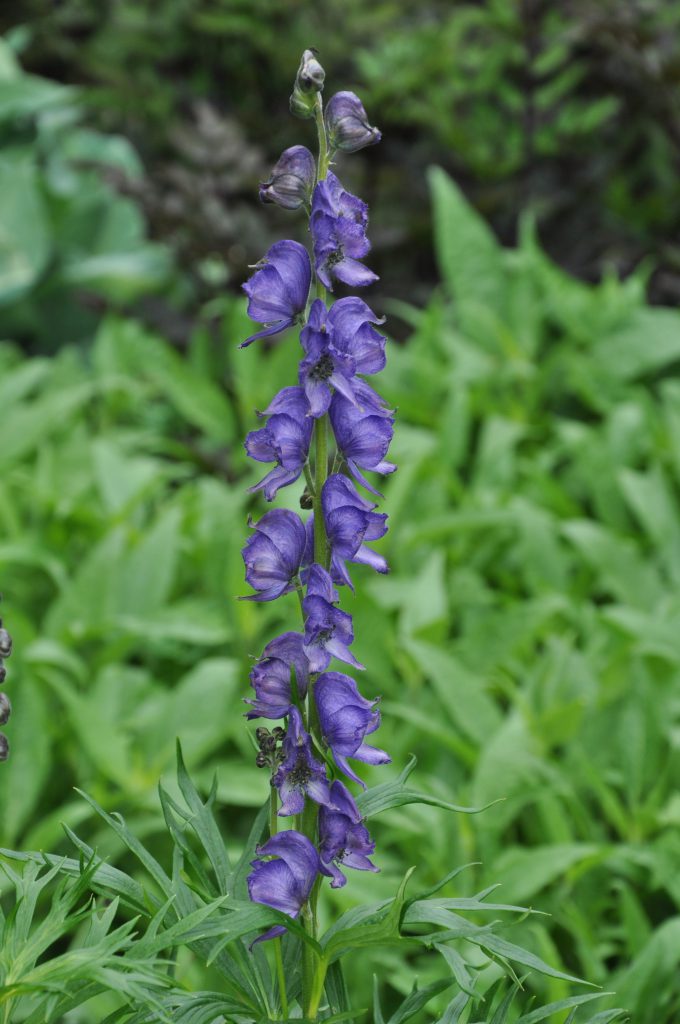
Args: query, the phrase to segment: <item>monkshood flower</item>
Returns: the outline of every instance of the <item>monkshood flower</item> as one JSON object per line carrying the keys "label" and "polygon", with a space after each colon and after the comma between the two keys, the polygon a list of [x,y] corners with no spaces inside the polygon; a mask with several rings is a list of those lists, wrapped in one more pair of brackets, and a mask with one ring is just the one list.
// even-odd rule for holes
{"label": "monkshood flower", "polygon": [[393,418],[382,411],[377,411],[370,407],[359,407],[354,403],[350,402],[340,393],[336,391],[330,404],[329,417],[339,451],[345,460],[350,471],[356,480],[374,494],[381,496],[379,492],[367,481],[360,471],[362,469],[384,474],[391,474],[398,467],[385,459],[393,434]]}
{"label": "monkshood flower", "polygon": [[255,460],[262,462],[276,462],[277,466],[273,469],[257,484],[249,488],[249,492],[263,491],[267,501],[273,500],[279,488],[291,484],[299,478],[307,458],[314,423],[308,415],[309,405],[303,389],[299,387],[289,387],[280,392],[269,407],[270,417],[265,427],[249,433],[244,444],[248,455]]}
{"label": "monkshood flower", "polygon": [[326,288],[332,290],[334,278],[352,287],[363,287],[378,280],[378,276],[359,262],[370,252],[370,243],[365,235],[368,221],[368,208],[366,203],[345,190],[335,175],[330,171],[325,179],[317,183],[313,195],[310,225],[313,241],[316,271],[319,278]]}
{"label": "monkshood flower", "polygon": [[[310,894],[315,881],[321,870],[321,863],[315,847],[307,837],[293,829],[276,834],[256,850],[259,857],[274,857],[278,859],[266,861],[255,860],[250,863],[253,869],[247,879],[248,892],[251,900],[288,914],[292,918],[296,918]],[[255,941],[261,941],[283,935],[285,930],[284,926],[274,926]]]}
{"label": "monkshood flower", "polygon": [[302,606],[305,619],[304,652],[308,659],[310,672],[315,673],[325,670],[329,664],[332,656],[360,669],[364,668],[348,649],[354,638],[351,615],[335,607],[339,597],[328,572],[321,565],[313,564],[309,569],[306,594]]}
{"label": "monkshood flower", "polygon": [[322,91],[325,78],[325,71],[317,58],[317,51],[313,49],[307,49],[303,53],[296,77],[294,89],[289,101],[290,109],[292,114],[303,119],[314,117],[317,93]]}
{"label": "monkshood flower", "polygon": [[293,240],[285,240],[273,244],[251,278],[242,286],[248,297],[247,313],[251,319],[265,325],[264,329],[251,336],[239,346],[243,348],[260,338],[277,334],[292,326],[305,310],[311,279],[311,264],[306,248]]}
{"label": "monkshood flower", "polygon": [[306,695],[309,681],[309,663],[304,650],[304,638],[301,633],[287,632],[272,640],[265,648],[261,657],[252,668],[250,674],[250,681],[256,695],[255,699],[244,700],[253,708],[246,713],[248,720],[260,717],[271,719],[281,719],[289,714],[293,700],[291,689],[291,669],[293,669],[299,697],[303,699]]}
{"label": "monkshood flower", "polygon": [[359,401],[355,394],[358,388],[357,373],[370,375],[380,372],[385,366],[385,338],[372,325],[382,322],[364,301],[355,297],[347,297],[336,301],[328,311],[322,300],[316,299],[311,307],[308,321],[299,338],[306,355],[299,365],[299,379],[309,402],[309,414],[316,419],[329,410],[333,387],[356,405]]}
{"label": "monkshood flower", "polygon": [[305,527],[299,517],[291,511],[276,509],[266,513],[256,524],[249,520],[249,525],[254,531],[242,550],[246,570],[245,579],[258,593],[245,596],[242,600],[270,601],[293,589],[303,561],[308,538]]}
{"label": "monkshood flower", "polygon": [[388,573],[387,560],[364,544],[364,540],[379,540],[387,531],[386,514],[374,512],[375,504],[361,497],[348,477],[341,474],[330,475],[323,487],[321,503],[326,531],[331,551],[331,576],[335,582],[348,585],[353,590],[352,583],[345,565],[345,561],[369,565],[380,573]]}
{"label": "monkshood flower", "polygon": [[365,737],[377,730],[380,724],[380,714],[375,708],[377,701],[366,700],[358,691],[355,680],[343,673],[327,672],[319,676],[315,685],[315,695],[322,737],[330,748],[338,768],[348,777],[365,788],[365,785],[348,764],[347,758],[352,758],[372,765],[389,764],[391,760],[385,751],[364,743]]}
{"label": "monkshood flower", "polygon": [[262,202],[275,204],[285,209],[294,210],[310,202],[313,188],[316,180],[316,167],[314,157],[305,146],[297,145],[285,150],[272,170],[269,181],[259,184],[259,197]]}
{"label": "monkshood flower", "polygon": [[278,789],[281,801],[279,816],[288,816],[302,813],[306,796],[319,804],[329,805],[331,801],[330,788],[324,765],[314,758],[311,749],[311,739],[303,727],[301,715],[294,705],[290,710],[287,733],[283,743],[283,760],[272,780],[272,784]]}
{"label": "monkshood flower", "polygon": [[328,102],[325,109],[325,122],[329,148],[332,150],[337,149],[352,153],[381,141],[382,136],[378,129],[369,125],[365,109],[359,98],[352,91],[342,91],[335,94]]}
{"label": "monkshood flower", "polygon": [[322,864],[322,871],[332,877],[331,888],[340,888],[346,884],[346,878],[339,866],[375,872],[380,871],[368,858],[375,852],[375,843],[371,838],[353,798],[343,783],[336,779],[331,786],[331,807],[323,806],[319,808],[319,851]]}

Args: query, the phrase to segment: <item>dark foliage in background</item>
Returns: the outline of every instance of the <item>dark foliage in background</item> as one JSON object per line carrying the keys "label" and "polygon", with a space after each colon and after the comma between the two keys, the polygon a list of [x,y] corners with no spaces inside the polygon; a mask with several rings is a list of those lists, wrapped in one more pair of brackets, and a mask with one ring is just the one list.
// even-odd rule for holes
{"label": "dark foliage in background", "polygon": [[291,71],[303,46],[317,45],[335,76],[360,89],[373,120],[384,129],[385,144],[357,161],[355,184],[372,204],[375,265],[385,293],[424,298],[435,282],[424,170],[432,162],[448,169],[506,243],[515,241],[520,210],[533,209],[547,253],[576,275],[595,281],[609,265],[626,274],[645,256],[653,258],[652,299],[675,304],[680,294],[680,46],[680,8],[660,0],[574,0],[557,6],[547,1],[460,3],[433,0],[422,6],[331,0],[313,5],[291,0],[166,0],[161,4],[136,0],[69,0],[47,6],[42,0],[6,4],[0,28],[14,30],[26,69],[60,81],[86,85],[91,119],[102,129],[126,133],[142,153],[147,177],[140,183],[119,182],[144,207],[155,238],[170,242],[202,298],[216,294],[244,261],[263,250],[262,219],[254,217],[255,183],[286,144],[289,122],[285,104]]}

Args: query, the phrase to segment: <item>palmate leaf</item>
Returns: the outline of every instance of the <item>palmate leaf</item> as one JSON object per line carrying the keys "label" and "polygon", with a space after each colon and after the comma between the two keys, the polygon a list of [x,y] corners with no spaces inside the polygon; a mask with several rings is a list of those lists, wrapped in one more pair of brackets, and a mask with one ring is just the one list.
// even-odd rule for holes
{"label": "palmate leaf", "polygon": [[493,801],[483,806],[477,807],[466,807],[447,802],[437,797],[406,788],[405,784],[417,764],[417,758],[413,756],[397,778],[392,781],[382,783],[363,792],[357,797],[356,802],[364,818],[368,819],[375,816],[385,810],[407,804],[418,803],[442,808],[451,811],[460,813],[477,814],[489,808],[499,801]]}

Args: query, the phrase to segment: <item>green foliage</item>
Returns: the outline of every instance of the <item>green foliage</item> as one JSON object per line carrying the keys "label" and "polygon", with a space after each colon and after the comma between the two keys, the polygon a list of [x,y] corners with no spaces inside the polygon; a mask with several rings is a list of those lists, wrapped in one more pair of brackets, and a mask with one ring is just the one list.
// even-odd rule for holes
{"label": "green foliage", "polygon": [[[414,328],[407,345],[392,345],[382,390],[401,411],[394,456],[401,469],[386,485],[392,527],[385,548],[393,573],[379,582],[357,567],[357,656],[367,665],[366,692],[383,694],[383,739],[397,768],[372,771],[364,805],[380,847],[380,876],[354,874],[345,890],[323,889],[322,918],[327,923],[367,903],[391,941],[369,957],[363,948],[347,953],[345,975],[332,963],[325,993],[335,1015],[347,1014],[347,982],[353,1007],[372,1006],[372,974],[379,974],[382,1020],[512,1021],[552,1005],[556,1020],[602,1024],[628,1010],[637,1024],[671,1024],[677,1016],[680,817],[676,792],[678,660],[677,617],[680,394],[676,384],[680,314],[645,305],[643,275],[587,286],[561,273],[541,252],[528,220],[517,250],[501,250],[443,172],[433,171],[442,287],[424,311],[395,303],[391,311]],[[239,552],[257,468],[245,463],[240,439],[295,364],[292,345],[235,350],[247,330],[241,304],[227,302],[218,342],[202,323],[181,357],[141,324],[110,312],[102,321],[89,351],[65,346],[57,356],[28,359],[9,341],[0,345],[0,397],[6,426],[0,451],[0,576],[15,646],[11,667],[14,713],[7,730],[13,754],[0,773],[0,827],[3,845],[50,852],[32,859],[77,879],[94,856],[93,887],[103,900],[119,899],[111,934],[138,915],[136,954],[169,988],[144,980],[145,993],[123,1006],[97,988],[94,1020],[156,1020],[218,1021],[237,1004],[255,1019],[276,1007],[267,953],[245,947],[273,915],[245,903],[244,877],[267,814],[250,821],[267,796],[238,708],[252,660],[275,631],[297,626],[295,601],[260,610],[232,600],[245,587]],[[576,1002],[567,975],[605,987],[600,1009]],[[167,778],[178,733],[196,783]],[[29,972],[80,946],[84,919],[36,964]],[[400,899],[398,935],[389,916],[408,864],[419,869]],[[512,1003],[497,981],[547,964],[524,980]],[[287,972],[296,977],[299,934],[292,934],[285,947]],[[39,903],[31,929],[51,921],[53,911]],[[33,994],[37,1022],[47,1008],[47,991]],[[482,814],[449,814],[448,805],[474,810],[502,799]],[[419,758],[417,786],[408,781],[410,751]],[[468,864],[469,888],[461,892],[457,864]],[[148,795],[163,774],[161,809]],[[89,802],[71,794],[74,784],[93,795]],[[502,882],[496,910],[486,897]],[[509,910],[523,904],[554,916]]]}
{"label": "green foliage", "polygon": [[125,138],[102,135],[80,125],[81,111],[75,90],[21,71],[8,44],[0,39],[0,125],[3,131],[0,152],[0,305],[5,330],[18,337],[27,335],[44,349],[53,350],[62,342],[86,339],[97,319],[76,296],[85,291],[94,299],[119,305],[158,289],[168,280],[169,256],[161,247],[145,241],[145,225],[133,202],[116,196],[97,170],[117,168],[137,177],[142,172],[138,158]]}

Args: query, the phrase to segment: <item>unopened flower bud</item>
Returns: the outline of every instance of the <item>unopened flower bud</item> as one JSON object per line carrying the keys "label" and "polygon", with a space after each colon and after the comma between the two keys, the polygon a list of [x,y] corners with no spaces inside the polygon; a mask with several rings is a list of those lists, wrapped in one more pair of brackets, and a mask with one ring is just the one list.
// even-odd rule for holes
{"label": "unopened flower bud", "polygon": [[285,737],[286,733],[284,729],[278,726],[273,729],[272,734],[276,741],[278,742],[282,741]]}
{"label": "unopened flower bud", "polygon": [[258,727],[255,732],[256,739],[259,746],[262,746],[263,742],[268,738],[270,734],[269,730],[264,727]]}
{"label": "unopened flower bud", "polygon": [[3,734],[0,734],[0,762],[6,761],[9,755],[9,746],[8,742],[6,738]]}
{"label": "unopened flower bud", "polygon": [[6,724],[11,714],[11,704],[6,694],[0,692],[0,725]]}
{"label": "unopened flower bud", "polygon": [[3,664],[0,661],[0,684],[1,684],[5,681],[6,675],[6,670]]}
{"label": "unopened flower bud", "polygon": [[285,150],[274,167],[269,181],[259,184],[259,199],[264,203],[273,203],[285,209],[294,210],[311,201],[311,195],[316,179],[314,157],[306,147],[298,145]]}
{"label": "unopened flower bud", "polygon": [[5,658],[9,657],[11,655],[12,647],[12,640],[10,635],[5,628],[0,628],[0,657]]}
{"label": "unopened flower bud", "polygon": [[316,94],[322,91],[325,77],[325,71],[317,59],[314,50],[307,49],[303,53],[296,77],[293,93],[290,98],[290,111],[296,116],[304,119],[313,117],[316,99]]}
{"label": "unopened flower bud", "polygon": [[268,758],[264,752],[260,751],[256,757],[256,766],[259,768],[263,768],[267,766],[268,762]]}
{"label": "unopened flower bud", "polygon": [[355,152],[367,146],[378,143],[381,139],[381,132],[376,128],[369,125],[365,109],[359,98],[352,91],[343,91],[335,94],[326,105],[325,120],[329,147],[332,151],[336,149],[348,152]]}

